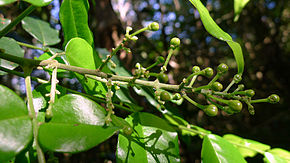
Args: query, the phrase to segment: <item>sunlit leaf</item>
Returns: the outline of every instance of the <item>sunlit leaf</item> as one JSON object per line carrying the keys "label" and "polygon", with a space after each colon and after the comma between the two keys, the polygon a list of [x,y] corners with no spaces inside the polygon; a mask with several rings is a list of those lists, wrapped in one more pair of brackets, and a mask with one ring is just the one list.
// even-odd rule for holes
{"label": "sunlit leaf", "polygon": [[234,20],[235,22],[238,21],[240,14],[242,10],[250,0],[234,0],[234,11],[235,15]]}
{"label": "sunlit leaf", "polygon": [[0,139],[0,162],[5,162],[11,159],[28,146],[32,140],[33,136],[32,131],[32,125],[30,117],[24,101],[11,90],[4,86],[0,85],[0,95],[1,93],[0,100]]}
{"label": "sunlit leaf", "polygon": [[288,161],[289,163],[290,161],[290,152],[284,149],[278,148],[274,148],[270,150],[268,150],[268,152],[278,156]]}
{"label": "sunlit leaf", "polygon": [[277,155],[267,152],[265,152],[264,154],[265,158],[264,156],[264,161],[267,163],[287,163],[287,161]]}

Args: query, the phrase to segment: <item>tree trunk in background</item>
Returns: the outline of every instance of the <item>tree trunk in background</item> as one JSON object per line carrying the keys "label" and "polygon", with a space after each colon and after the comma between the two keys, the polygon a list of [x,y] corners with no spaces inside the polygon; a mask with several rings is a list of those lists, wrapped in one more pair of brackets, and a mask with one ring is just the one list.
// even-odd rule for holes
{"label": "tree trunk in background", "polygon": [[91,29],[94,34],[95,38],[95,45],[98,47],[105,48],[109,50],[111,50],[114,46],[115,48],[115,41],[111,35],[115,34],[119,35],[120,31],[122,31],[122,26],[120,21],[118,17],[114,11],[112,7],[112,4],[110,0],[93,0],[95,1],[90,1],[90,7],[89,14],[91,17],[89,18],[90,26]]}

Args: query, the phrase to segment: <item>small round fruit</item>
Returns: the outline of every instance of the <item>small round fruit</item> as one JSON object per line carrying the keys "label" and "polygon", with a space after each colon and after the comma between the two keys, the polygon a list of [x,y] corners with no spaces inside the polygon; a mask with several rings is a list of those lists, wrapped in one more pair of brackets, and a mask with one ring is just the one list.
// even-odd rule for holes
{"label": "small round fruit", "polygon": [[224,109],[225,112],[230,115],[234,114],[234,112],[229,106],[225,106]]}
{"label": "small round fruit", "polygon": [[204,110],[205,114],[207,114],[209,116],[216,116],[218,112],[218,109],[215,105],[211,104],[209,105],[207,105]]}
{"label": "small round fruit", "polygon": [[233,79],[235,83],[239,83],[242,79],[242,76],[240,74],[236,74]]}
{"label": "small round fruit", "polygon": [[227,72],[228,70],[228,66],[226,64],[222,63],[217,67],[217,71],[219,74],[223,74]]}
{"label": "small round fruit", "polygon": [[241,111],[243,106],[241,102],[238,100],[229,100],[228,107],[229,105],[230,109],[237,113],[238,112],[240,112]]}
{"label": "small round fruit", "polygon": [[176,37],[175,37],[171,39],[170,44],[173,48],[175,48],[179,46],[180,44],[180,39]]}
{"label": "small round fruit", "polygon": [[200,67],[199,66],[195,66],[192,68],[192,72],[195,73],[200,71]]}
{"label": "small round fruit", "polygon": [[133,131],[133,128],[129,126],[124,126],[123,131],[126,135],[131,135]]}
{"label": "small round fruit", "polygon": [[148,26],[149,28],[149,30],[154,31],[160,30],[159,29],[159,24],[157,22],[153,22]]}
{"label": "small round fruit", "polygon": [[168,82],[168,78],[167,74],[163,73],[159,73],[157,77],[159,81],[159,82],[166,83]]}
{"label": "small round fruit", "polygon": [[160,99],[163,101],[167,101],[171,100],[171,98],[170,94],[166,91],[162,91],[160,95]]}
{"label": "small round fruit", "polygon": [[173,96],[173,100],[180,100],[182,98],[180,94],[179,93],[175,93]]}
{"label": "small round fruit", "polygon": [[157,58],[157,60],[158,64],[162,63],[166,62],[165,61],[164,57],[160,56]]}
{"label": "small round fruit", "polygon": [[280,101],[280,97],[278,95],[274,94],[273,94],[269,96],[268,99],[269,103],[273,103],[271,104],[278,103]]}
{"label": "small round fruit", "polygon": [[247,89],[249,90],[245,90],[246,96],[253,97],[255,95],[255,91],[251,89]]}
{"label": "small round fruit", "polygon": [[218,82],[214,82],[211,86],[211,89],[214,91],[221,91],[223,89],[223,85],[222,84]]}
{"label": "small round fruit", "polygon": [[211,77],[213,74],[213,69],[209,67],[203,70],[204,72],[204,76],[209,77]]}

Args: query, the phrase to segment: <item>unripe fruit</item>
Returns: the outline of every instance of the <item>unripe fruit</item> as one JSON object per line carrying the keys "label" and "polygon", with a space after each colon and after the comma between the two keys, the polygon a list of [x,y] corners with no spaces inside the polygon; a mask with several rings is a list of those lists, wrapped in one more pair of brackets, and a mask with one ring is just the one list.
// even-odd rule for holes
{"label": "unripe fruit", "polygon": [[153,22],[148,26],[149,28],[149,30],[154,31],[160,30],[159,29],[159,24],[157,22]]}
{"label": "unripe fruit", "polygon": [[216,116],[218,112],[218,109],[215,105],[211,104],[209,106],[208,104],[204,110],[203,110],[205,113],[206,114],[209,116]]}
{"label": "unripe fruit", "polygon": [[175,37],[171,39],[170,44],[171,47],[176,48],[180,45],[180,39],[176,37]]}
{"label": "unripe fruit", "polygon": [[238,100],[229,100],[228,106],[231,107],[229,108],[235,112],[240,112],[241,111],[243,106],[241,102]]}
{"label": "unripe fruit", "polygon": [[159,73],[157,77],[159,81],[159,82],[163,83],[167,83],[168,82],[168,78],[167,74],[163,73]]}
{"label": "unripe fruit", "polygon": [[242,76],[240,74],[236,74],[233,79],[235,83],[239,83],[242,79]]}
{"label": "unripe fruit", "polygon": [[158,64],[162,63],[166,62],[165,61],[164,57],[160,56],[157,58],[157,60]]}
{"label": "unripe fruit", "polygon": [[195,73],[200,71],[200,68],[198,66],[194,66],[192,69],[192,72]]}
{"label": "unripe fruit", "polygon": [[182,98],[180,94],[179,93],[175,93],[173,96],[173,100],[180,100]]}
{"label": "unripe fruit", "polygon": [[213,69],[209,67],[203,70],[204,72],[204,74],[203,75],[207,77],[211,77],[213,74]]}
{"label": "unripe fruit", "polygon": [[221,91],[223,89],[223,85],[222,84],[218,82],[214,82],[211,86],[211,89],[214,91]]}
{"label": "unripe fruit", "polygon": [[217,68],[217,72],[220,74],[223,74],[227,72],[228,70],[228,66],[225,64],[224,63],[220,64]]}
{"label": "unripe fruit", "polygon": [[126,135],[131,135],[133,131],[133,128],[129,126],[124,126],[123,131]]}
{"label": "unripe fruit", "polygon": [[273,103],[271,104],[278,103],[280,101],[280,97],[278,95],[274,94],[273,94],[269,96],[268,99],[269,103]]}
{"label": "unripe fruit", "polygon": [[171,100],[171,98],[170,94],[166,91],[162,91],[160,95],[160,99],[163,101],[167,101]]}
{"label": "unripe fruit", "polygon": [[225,112],[230,115],[234,114],[234,112],[229,106],[225,106],[224,109]]}
{"label": "unripe fruit", "polygon": [[251,89],[247,89],[249,90],[245,90],[246,96],[253,97],[255,95],[255,91]]}

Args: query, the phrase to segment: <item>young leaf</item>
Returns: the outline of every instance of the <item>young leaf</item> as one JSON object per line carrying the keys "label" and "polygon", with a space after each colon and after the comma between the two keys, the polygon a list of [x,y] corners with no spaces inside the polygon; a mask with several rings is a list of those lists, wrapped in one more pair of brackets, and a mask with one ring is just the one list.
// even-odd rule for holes
{"label": "young leaf", "polygon": [[207,31],[213,36],[220,40],[224,41],[228,42],[227,43],[231,48],[234,54],[236,62],[237,62],[238,69],[238,73],[241,74],[243,73],[244,69],[244,62],[242,50],[239,44],[238,43],[233,41],[230,35],[222,30],[214,21],[211,17],[208,11],[204,5],[199,1],[201,0],[189,0],[196,8],[197,9],[199,13],[204,26]]}
{"label": "young leaf", "polygon": [[87,41],[87,42],[90,46],[94,47],[93,38],[92,32],[90,30],[88,24],[88,16],[89,4],[87,0],[63,0],[63,1],[60,8],[60,21],[62,25],[64,33],[64,46],[66,45],[68,41],[75,37],[79,37],[82,38]]}
{"label": "young leaf", "polygon": [[28,114],[28,111],[24,102],[24,101],[11,90],[4,86],[0,85],[0,95],[1,93],[0,100],[0,134],[0,162],[7,162],[28,146],[31,142],[33,137],[32,130],[32,125],[31,120]]}
{"label": "young leaf", "polygon": [[126,135],[123,131],[119,135],[117,149],[116,153],[117,157],[117,162],[164,162],[180,162],[178,142],[177,132],[169,125],[162,119],[150,113],[145,113],[140,112],[132,114],[132,115],[125,119],[132,126],[134,131],[131,135]]}
{"label": "young leaf", "polygon": [[238,21],[240,14],[242,10],[245,6],[250,0],[234,0],[234,13],[235,15],[234,20],[235,22]]}
{"label": "young leaf", "polygon": [[28,33],[41,42],[44,46],[48,45],[52,45],[56,44],[60,42],[59,36],[59,32],[56,30],[50,27],[49,23],[46,22],[39,19],[34,18],[30,17],[25,17],[22,21],[22,26]]}
{"label": "young leaf", "polygon": [[286,150],[279,148],[274,148],[270,150],[267,151],[270,153],[278,156],[288,161],[289,163],[290,161],[290,152]]}
{"label": "young leaf", "polygon": [[211,134],[204,136],[204,138],[202,148],[201,157],[203,162],[208,162],[227,163],[246,163],[246,162],[242,156],[236,148],[230,143],[228,141],[217,135]]}
{"label": "young leaf", "polygon": [[[81,38],[74,38],[70,40],[65,48],[67,60],[68,61],[70,65],[76,66],[89,69],[95,69],[95,64],[93,54],[93,50],[91,46],[87,43],[87,41]],[[106,91],[102,83],[96,81],[92,79],[85,79],[83,75],[80,75],[75,73],[78,79],[82,84],[86,92],[92,95],[98,95],[96,96],[104,97],[106,93]]]}
{"label": "young leaf", "polygon": [[113,135],[119,128],[117,127],[104,127],[105,121],[105,116],[106,112],[102,107],[93,101],[82,96],[78,95],[69,94],[62,97],[54,104],[52,108],[52,112],[53,116],[50,122],[42,124],[39,129],[39,142],[42,147],[51,151],[60,152],[65,152],[74,153],[87,150],[95,146],[104,141]]}
{"label": "young leaf", "polygon": [[262,152],[266,151],[270,149],[270,146],[253,140],[248,139],[244,139],[238,136],[231,134],[227,134],[222,137],[237,147],[242,155],[244,156],[242,157],[254,157],[254,156],[259,153],[256,151],[262,151]]}
{"label": "young leaf", "polygon": [[[19,57],[24,57],[24,51],[17,43],[14,39],[6,37],[2,37],[0,40],[0,49],[3,49],[5,53]],[[18,65],[18,64],[8,61],[1,59],[0,60],[0,66],[4,67],[11,70],[17,67]],[[0,71],[0,75],[3,75],[7,73],[5,72]]]}
{"label": "young leaf", "polygon": [[265,152],[264,154],[265,158],[264,156],[264,162],[269,163],[286,163],[288,162],[277,155],[267,152]]}

